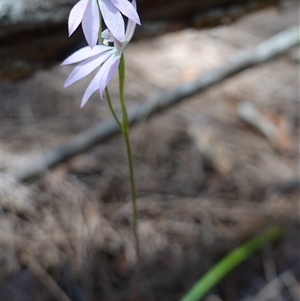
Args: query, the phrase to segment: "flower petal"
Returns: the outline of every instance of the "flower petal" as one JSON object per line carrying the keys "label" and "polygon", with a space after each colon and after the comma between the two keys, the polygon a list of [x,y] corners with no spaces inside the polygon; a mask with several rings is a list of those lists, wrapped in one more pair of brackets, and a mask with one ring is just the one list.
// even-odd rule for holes
{"label": "flower petal", "polygon": [[87,7],[82,20],[82,24],[83,32],[88,43],[91,48],[92,48],[97,44],[98,38],[99,29],[100,25],[100,21],[98,5],[96,1],[92,0],[93,1],[90,1]]}
{"label": "flower petal", "polygon": [[125,47],[129,42],[132,38],[132,37],[134,34],[136,26],[136,23],[130,20],[128,20],[125,36],[125,41],[123,47],[124,49]]}
{"label": "flower petal", "polygon": [[116,7],[117,7],[120,12],[131,20],[140,25],[141,25],[140,19],[135,7],[128,1],[126,0],[110,0],[112,4]]}
{"label": "flower petal", "polygon": [[84,106],[94,92],[99,89],[99,81],[101,74],[101,68],[90,83],[85,92],[82,99],[81,104],[81,109]]}
{"label": "flower petal", "polygon": [[131,4],[132,4],[135,10],[137,10],[137,7],[136,0],[132,0]]}
{"label": "flower petal", "polygon": [[77,66],[73,70],[68,77],[65,82],[64,87],[67,87],[86,76],[89,74],[98,67],[112,55],[112,52],[108,51],[102,53],[97,56],[90,58],[86,60]]}
{"label": "flower petal", "polygon": [[99,86],[100,94],[101,99],[103,99],[103,92],[115,73],[118,67],[120,61],[120,57],[118,54],[117,56],[113,56],[106,61],[101,68],[101,74],[99,82]]}
{"label": "flower petal", "polygon": [[100,0],[99,3],[100,9],[102,13],[103,19],[107,27],[110,31],[113,36],[121,42],[123,42],[125,38],[125,29],[124,20],[121,14],[117,8],[109,1],[111,0]]}
{"label": "flower petal", "polygon": [[[129,19],[127,25],[125,35],[125,41],[126,45],[124,45],[123,49],[128,44],[132,37],[135,31],[136,25],[137,24],[133,21]],[[136,10],[136,1],[134,0],[132,1],[132,5]]]}
{"label": "flower petal", "polygon": [[108,83],[110,81],[118,67],[120,59],[120,56],[112,56],[105,62],[93,79],[87,88],[83,96],[81,103],[81,108],[84,106],[94,92],[98,89],[100,90],[100,96],[102,100],[102,95],[104,90]]}
{"label": "flower petal", "polygon": [[63,61],[61,65],[66,65],[76,63],[84,60],[104,52],[114,49],[113,47],[109,46],[99,45],[97,45],[92,49],[88,46],[82,48],[71,55]]}
{"label": "flower petal", "polygon": [[68,22],[69,36],[75,31],[81,22],[83,18],[86,8],[90,0],[81,0],[74,6],[70,12]]}

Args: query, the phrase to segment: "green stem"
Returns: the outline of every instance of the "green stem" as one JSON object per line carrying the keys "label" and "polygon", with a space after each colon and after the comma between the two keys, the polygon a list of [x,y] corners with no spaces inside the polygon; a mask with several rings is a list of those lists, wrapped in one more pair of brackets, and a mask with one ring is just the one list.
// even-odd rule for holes
{"label": "green stem", "polygon": [[139,263],[139,246],[138,225],[138,212],[137,207],[136,194],[134,174],[134,169],[133,164],[131,147],[129,133],[129,124],[127,111],[125,102],[124,97],[124,92],[125,70],[125,66],[123,53],[120,60],[119,69],[119,87],[120,101],[122,113],[123,133],[125,139],[127,155],[128,159],[129,171],[131,187],[131,191],[133,210],[133,233],[135,238],[137,258]]}
{"label": "green stem", "polygon": [[110,94],[108,89],[106,86],[105,90],[107,101],[111,112],[115,120],[122,132],[123,132],[123,126],[119,119],[118,118],[117,114],[116,114],[114,109],[112,105]]}
{"label": "green stem", "polygon": [[246,259],[255,251],[262,247],[265,243],[269,241],[273,241],[279,238],[282,234],[282,229],[279,227],[274,227],[256,236],[235,249],[227,255],[222,259],[197,281],[184,297],[181,298],[180,301],[197,301],[201,299],[214,285],[234,268]]}

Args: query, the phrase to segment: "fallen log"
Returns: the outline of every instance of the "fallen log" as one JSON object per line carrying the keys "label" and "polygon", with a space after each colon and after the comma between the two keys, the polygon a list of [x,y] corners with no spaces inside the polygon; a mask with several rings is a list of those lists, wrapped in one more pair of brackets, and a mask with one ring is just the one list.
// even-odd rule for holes
{"label": "fallen log", "polygon": [[[263,42],[254,49],[241,52],[222,65],[201,75],[193,81],[187,82],[182,84],[175,89],[158,94],[151,97],[141,105],[139,105],[129,110],[129,118],[130,126],[147,118],[152,115],[179,103],[185,99],[210,87],[248,68],[259,65],[268,61],[285,52],[295,46],[300,44],[300,38],[299,27],[295,26],[288,29]],[[46,152],[39,158],[35,158],[35,160],[10,172],[18,181],[25,181],[39,176],[49,169],[66,160],[119,133],[119,129],[114,119],[111,119],[96,125],[80,133],[64,143]]]}

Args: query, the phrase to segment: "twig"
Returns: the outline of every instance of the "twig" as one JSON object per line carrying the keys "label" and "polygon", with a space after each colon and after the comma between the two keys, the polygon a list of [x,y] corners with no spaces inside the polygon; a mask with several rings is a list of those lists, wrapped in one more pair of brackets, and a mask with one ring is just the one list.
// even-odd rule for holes
{"label": "twig", "polygon": [[[244,51],[238,54],[230,60],[219,67],[205,73],[193,81],[182,84],[172,90],[151,97],[143,104],[136,107],[129,111],[128,117],[130,126],[152,115],[170,107],[195,94],[201,92],[210,87],[246,69],[266,62],[285,52],[300,43],[299,27],[295,26],[288,29],[280,33],[258,45],[255,49],[248,51]],[[110,138],[120,132],[119,128],[114,119],[112,118],[104,122],[96,125],[80,133],[71,139],[60,145],[52,149],[47,151],[40,157],[22,167],[12,171],[13,176],[20,181],[25,181],[38,176],[63,161],[70,158],[107,139]]]}

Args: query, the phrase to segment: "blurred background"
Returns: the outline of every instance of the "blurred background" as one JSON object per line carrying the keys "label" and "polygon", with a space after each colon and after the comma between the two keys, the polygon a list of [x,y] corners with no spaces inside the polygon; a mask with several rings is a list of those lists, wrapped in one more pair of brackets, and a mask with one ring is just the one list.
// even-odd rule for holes
{"label": "blurred background", "polygon": [[[299,300],[300,263],[299,210],[299,47],[294,47],[271,61],[248,69],[182,101],[178,104],[141,121],[133,127],[131,133],[138,199],[141,252],[140,275],[141,301],[178,301],[195,281],[228,252],[249,238],[274,225],[281,225],[286,230],[283,239],[267,245],[225,277],[203,300],[210,301]],[[58,65],[66,56],[84,45],[81,29],[69,40],[67,32],[67,18],[70,8],[76,1],[2,1],[1,22],[1,205],[1,297],[3,301],[131,300],[136,259],[131,224],[131,209],[128,170],[124,143],[121,135],[115,135],[54,166],[47,167],[31,176],[17,177],[24,168],[28,170],[49,151],[89,128],[110,118],[110,112],[106,103],[95,93],[83,109],[79,109],[82,96],[92,76],[64,89],[63,84],[73,67]],[[299,0],[269,1],[208,1],[144,0],[138,2],[144,27],[138,29],[134,41],[125,49],[126,81],[125,96],[128,108],[144,104],[152,95],[159,95],[226,63],[241,51],[254,49],[260,43],[293,25],[299,25]],[[114,106],[119,113],[117,77],[109,85]]]}

